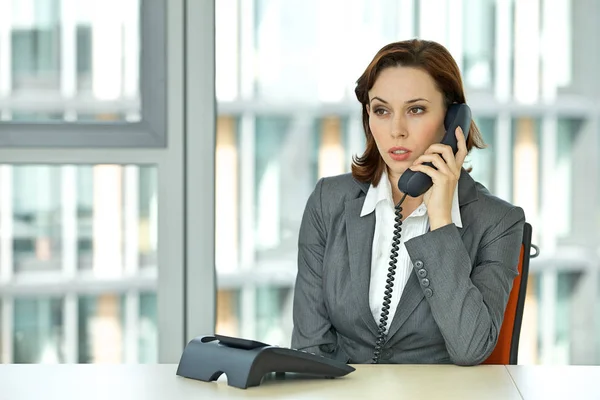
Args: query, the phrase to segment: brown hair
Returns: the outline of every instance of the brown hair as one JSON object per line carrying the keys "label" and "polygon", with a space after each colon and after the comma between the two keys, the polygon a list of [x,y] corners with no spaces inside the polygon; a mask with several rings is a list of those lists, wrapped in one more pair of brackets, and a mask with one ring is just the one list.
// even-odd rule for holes
{"label": "brown hair", "polygon": [[[377,54],[357,81],[355,92],[356,96],[362,107],[362,119],[366,140],[366,148],[362,156],[353,156],[352,175],[358,180],[364,182],[370,182],[377,186],[386,164],[381,157],[369,126],[369,116],[366,107],[369,103],[368,92],[373,86],[381,71],[387,68],[399,66],[419,68],[428,73],[435,81],[438,88],[443,94],[446,108],[453,103],[466,103],[465,95],[459,68],[449,51],[442,45],[432,41],[414,39],[410,40],[391,43],[383,47]],[[486,147],[480,132],[475,123],[471,121],[466,151],[470,152],[473,147],[480,148]]]}

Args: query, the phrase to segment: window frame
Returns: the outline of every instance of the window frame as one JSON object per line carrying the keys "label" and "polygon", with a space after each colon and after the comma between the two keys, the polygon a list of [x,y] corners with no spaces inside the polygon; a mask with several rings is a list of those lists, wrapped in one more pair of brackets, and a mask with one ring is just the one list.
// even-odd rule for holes
{"label": "window frame", "polygon": [[[114,124],[48,123],[32,124],[0,123],[0,164],[138,164],[153,165],[157,168],[158,224],[158,279],[142,275],[124,282],[98,281],[103,292],[138,293],[155,288],[157,296],[158,363],[178,363],[186,343],[196,336],[214,332],[216,317],[216,278],[214,257],[215,131],[216,126],[214,0],[142,0],[145,25],[142,40],[146,53],[141,64],[159,68],[144,71],[145,97],[149,102],[143,110],[148,117],[139,124],[118,123]],[[0,338],[2,342],[0,360],[10,359],[14,299],[18,296],[37,293],[31,282],[21,284],[12,278],[12,267],[8,270],[0,270],[1,314]],[[43,283],[46,293],[62,293],[65,318],[67,347],[77,342],[72,325],[76,323],[77,294],[98,293],[93,281],[60,278],[65,281],[51,284]],[[77,354],[68,353],[70,363]],[[158,28],[148,21],[160,21]],[[2,287],[10,289],[10,293],[2,293]]]}
{"label": "window frame", "polygon": [[[117,122],[32,122],[0,121],[0,146],[12,148],[27,147],[61,147],[68,148],[105,147],[116,148],[131,147],[163,148],[167,146],[167,80],[167,65],[169,61],[167,45],[167,24],[169,0],[140,0],[140,121],[134,122],[121,121]],[[8,100],[0,100],[0,106]]]}

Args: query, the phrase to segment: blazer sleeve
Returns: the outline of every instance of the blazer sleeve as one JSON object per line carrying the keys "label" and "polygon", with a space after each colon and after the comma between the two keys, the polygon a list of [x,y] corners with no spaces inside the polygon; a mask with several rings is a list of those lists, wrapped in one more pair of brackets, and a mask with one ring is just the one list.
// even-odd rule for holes
{"label": "blazer sleeve", "polygon": [[323,261],[327,237],[326,225],[323,218],[322,199],[323,177],[317,183],[306,204],[301,223],[298,242],[298,269],[295,284],[293,306],[293,326],[291,347],[332,358],[336,358],[337,336],[331,324],[324,301],[322,280],[323,268]]}
{"label": "blazer sleeve", "polygon": [[405,243],[416,273],[435,320],[444,338],[448,352],[453,362],[458,365],[477,365],[484,361],[491,353],[496,345],[514,278],[519,274],[517,268],[525,219],[523,210],[518,207],[512,207],[495,226],[491,226],[483,236],[478,248],[474,267],[458,229],[454,224],[450,224],[410,240]]}

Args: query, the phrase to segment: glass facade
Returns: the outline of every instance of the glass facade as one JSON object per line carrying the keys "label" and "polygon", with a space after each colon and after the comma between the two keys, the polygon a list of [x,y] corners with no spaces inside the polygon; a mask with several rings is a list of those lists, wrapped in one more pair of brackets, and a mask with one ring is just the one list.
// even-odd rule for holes
{"label": "glass facade", "polygon": [[[515,1],[489,0],[215,0],[216,15],[216,209],[217,332],[285,346],[290,344],[298,230],[306,201],[318,178],[349,172],[352,156],[362,152],[364,144],[359,105],[354,96],[354,83],[378,49],[389,42],[416,37],[436,40],[447,46],[461,67],[468,100],[488,148],[471,152],[466,162],[475,178],[495,194],[524,208],[542,255],[532,261],[520,347],[520,363],[600,364],[600,112],[597,108],[600,86],[595,85],[600,59],[593,50],[600,30],[583,17],[600,11],[595,0]],[[158,361],[158,222],[157,213],[158,167],[150,163],[13,163],[0,161],[0,362],[154,363]],[[0,0],[0,120],[18,122],[131,122],[140,120],[140,1]]]}
{"label": "glass facade", "polygon": [[61,299],[39,297],[37,298],[20,298],[15,300],[14,305],[13,362],[18,363],[56,363],[65,362],[63,340],[64,315],[61,305]]}
{"label": "glass facade", "polygon": [[156,280],[157,270],[157,218],[156,167],[147,165],[0,165],[0,261],[2,304],[1,333],[5,362],[138,362],[157,362]]}
{"label": "glass facade", "polygon": [[140,68],[140,53],[139,0],[130,0],[118,3],[113,0],[102,3],[91,0],[78,1],[62,0],[3,0],[0,4],[0,105],[2,109],[2,120],[27,121],[140,121],[139,74]]}

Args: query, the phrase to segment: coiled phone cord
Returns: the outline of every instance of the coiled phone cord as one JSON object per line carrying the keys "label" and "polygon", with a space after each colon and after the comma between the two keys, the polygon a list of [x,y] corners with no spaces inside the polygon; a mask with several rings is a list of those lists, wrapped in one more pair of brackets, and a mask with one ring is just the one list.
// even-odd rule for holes
{"label": "coiled phone cord", "polygon": [[395,215],[396,213],[391,253],[384,295],[382,309],[379,322],[378,332],[378,336],[375,343],[374,354],[372,360],[372,364],[378,364],[381,353],[381,349],[386,341],[386,329],[388,318],[391,299],[393,288],[399,248],[401,237],[402,213],[402,204],[406,197],[405,193],[401,199],[395,207]]}

